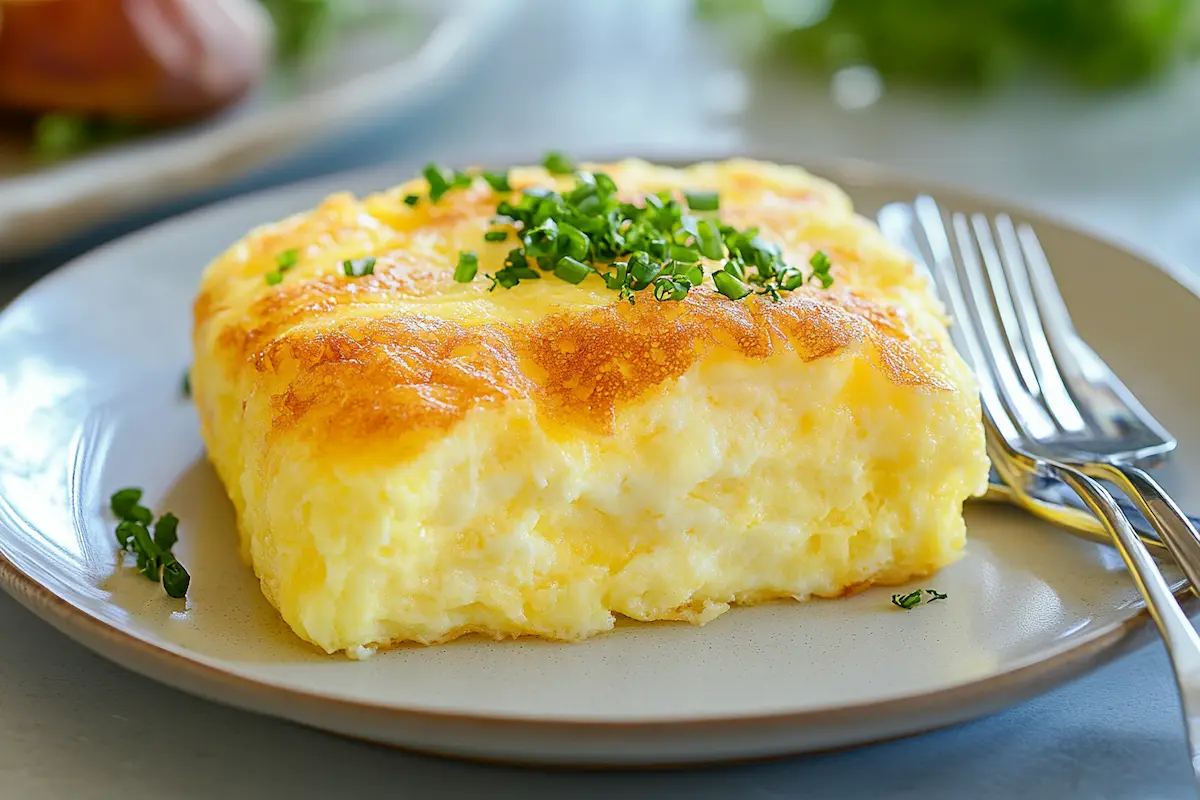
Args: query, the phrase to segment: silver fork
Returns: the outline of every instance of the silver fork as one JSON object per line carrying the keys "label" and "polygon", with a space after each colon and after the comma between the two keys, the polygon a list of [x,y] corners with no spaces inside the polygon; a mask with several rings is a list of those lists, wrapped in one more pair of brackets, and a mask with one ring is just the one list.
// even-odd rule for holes
{"label": "silver fork", "polygon": [[[1200,588],[1200,536],[1191,520],[1141,466],[1160,462],[1177,443],[1168,431],[1150,414],[1096,353],[1078,336],[1034,230],[1028,225],[1016,226],[1007,215],[997,215],[993,226],[984,215],[952,214],[951,222],[963,267],[973,289],[986,279],[997,325],[982,330],[988,348],[1009,352],[1001,390],[1020,389],[1007,397],[1017,409],[1029,435],[1032,452],[1069,463],[1094,478],[1110,481],[1133,500],[1139,516],[1118,499],[1124,513],[1134,520],[1144,516],[1182,568],[1194,589]],[[906,246],[920,258],[935,265],[954,259],[941,212],[933,198],[922,196],[910,208],[897,203],[879,212],[880,224],[892,236],[909,236]],[[1046,481],[1031,480],[1011,487],[1041,500],[1054,491]],[[1071,519],[1050,509],[1052,521],[1070,525]],[[923,233],[923,243],[911,238],[915,221]]]}
{"label": "silver fork", "polygon": [[[1108,530],[1118,548],[1163,637],[1170,657],[1180,693],[1194,778],[1200,786],[1200,640],[1148,550],[1109,492],[1083,470],[1046,455],[1047,444],[1030,433],[1029,410],[1041,401],[1018,376],[1018,359],[1000,340],[1003,330],[994,283],[984,280],[984,272],[971,257],[972,237],[963,217],[956,214],[954,228],[959,245],[958,258],[948,248],[931,262],[935,282],[956,323],[950,329],[956,348],[972,365],[978,380],[990,458],[1005,480],[1019,483],[1029,475],[1061,482],[1072,489]],[[933,235],[942,226],[939,212]],[[1057,360],[1044,366],[1062,366]],[[922,222],[933,223],[928,213]],[[963,291],[964,276],[968,291]]]}

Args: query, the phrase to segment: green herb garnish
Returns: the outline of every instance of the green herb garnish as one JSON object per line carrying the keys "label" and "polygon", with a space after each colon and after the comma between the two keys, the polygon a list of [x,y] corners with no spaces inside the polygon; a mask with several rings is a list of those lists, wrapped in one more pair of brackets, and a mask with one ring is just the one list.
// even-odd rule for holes
{"label": "green herb garnish", "polygon": [[139,488],[130,487],[119,490],[113,494],[110,500],[110,507],[114,514],[119,518],[124,519],[139,502],[144,492]]}
{"label": "green herb garnish", "polygon": [[346,277],[361,277],[373,274],[376,262],[375,257],[367,257],[361,259],[347,260],[343,261],[343,272]]}
{"label": "green herb garnish", "polygon": [[178,518],[173,514],[169,512],[160,517],[154,525],[154,543],[162,550],[169,551],[178,540],[177,530],[179,522]]}
{"label": "green herb garnish", "polygon": [[[922,603],[923,594],[921,590],[915,590],[911,592],[903,595],[899,594],[892,595],[891,603],[905,610],[910,610],[918,605]],[[924,592],[928,594],[929,598],[925,600],[925,604],[947,599],[948,595],[933,589],[925,589]]]}
{"label": "green herb garnish", "polygon": [[283,280],[285,272],[293,268],[298,262],[299,254],[297,249],[293,248],[276,253],[275,260],[276,269],[270,272],[265,275],[265,280],[268,285],[274,286],[280,284]]}
{"label": "green herb garnish", "polygon": [[693,286],[690,281],[669,276],[661,276],[654,281],[654,297],[661,302],[666,301],[682,301]]}
{"label": "green herb garnish", "polygon": [[139,504],[136,504],[123,515],[124,519],[133,521],[143,525],[149,525],[153,518],[153,512],[149,509]]}
{"label": "green herb garnish", "polygon": [[[560,152],[550,152],[542,162],[551,174],[575,174],[575,186],[562,192],[534,187],[499,201],[493,224],[506,226],[484,232],[483,239],[490,242],[507,240],[510,228],[522,246],[511,251],[503,269],[485,276],[492,282],[489,289],[510,288],[548,272],[569,283],[580,284],[594,273],[622,298],[634,302],[634,293],[652,288],[654,297],[663,302],[681,300],[704,282],[703,260],[722,262],[712,281],[716,292],[734,301],[756,293],[776,300],[812,281],[826,288],[832,283],[830,259],[819,251],[813,255],[809,274],[784,262],[781,246],[763,239],[756,228],[740,230],[710,215],[699,218],[688,211],[711,212],[721,208],[718,192],[703,190],[685,192],[686,207],[668,190],[646,195],[640,203],[619,200],[615,182],[607,174],[578,170],[574,161]],[[472,179],[432,163],[424,170],[432,201]],[[461,257],[454,279],[467,283],[478,274],[478,260],[472,252],[465,264]],[[507,176],[484,172],[482,176],[496,191],[512,191]]]}
{"label": "green herb garnish", "polygon": [[481,177],[485,180],[492,189],[497,192],[511,192],[512,188],[509,182],[507,173],[502,174],[489,172],[483,172]]}
{"label": "green herb garnish", "polygon": [[190,575],[184,567],[168,553],[171,560],[163,565],[161,580],[165,591],[170,597],[179,599],[185,597],[190,585]]}
{"label": "green herb garnish", "polygon": [[178,518],[170,512],[163,514],[153,526],[153,536],[150,531],[150,524],[154,514],[139,503],[143,493],[141,489],[131,487],[117,491],[110,499],[110,507],[119,520],[115,529],[115,536],[121,550],[134,553],[137,569],[150,580],[161,581],[167,594],[175,599],[184,597],[190,583],[190,576],[187,571],[175,558],[171,550],[178,540]]}
{"label": "green herb garnish", "polygon": [[726,271],[722,271],[714,272],[712,276],[715,288],[723,295],[732,300],[739,300],[747,296],[752,291],[750,287],[733,275]]}
{"label": "green herb garnish", "polygon": [[190,398],[192,393],[192,389],[190,375],[190,368],[184,371],[181,382],[181,392],[184,398]]}
{"label": "green herb garnish", "polygon": [[830,260],[824,252],[817,250],[810,259],[810,264],[813,268],[813,273],[814,279],[819,280],[823,288],[827,289],[832,285],[833,279],[830,274],[831,266]]}
{"label": "green herb garnish", "polygon": [[442,166],[432,162],[427,164],[422,173],[429,186],[429,201],[436,203],[452,186],[454,179],[454,173]]}
{"label": "green herb garnish", "polygon": [[469,251],[464,251],[459,254],[459,259],[454,274],[454,280],[458,282],[465,283],[473,281],[477,274],[478,270],[478,258],[476,253]]}
{"label": "green herb garnish", "polygon": [[550,173],[560,175],[568,175],[575,171],[576,166],[574,160],[570,158],[560,151],[550,151],[544,158],[543,165]]}
{"label": "green herb garnish", "polygon": [[719,194],[714,191],[696,191],[694,192],[686,192],[685,196],[689,209],[695,211],[715,211],[719,209]]}
{"label": "green herb garnish", "polygon": [[403,197],[403,202],[407,205],[411,207],[416,206],[420,201],[420,196],[415,194],[408,194]]}
{"label": "green herb garnish", "polygon": [[283,251],[277,254],[275,259],[277,268],[281,272],[289,270],[298,263],[299,254],[297,249],[292,248]]}
{"label": "green herb garnish", "polygon": [[564,256],[558,261],[554,271],[555,276],[566,282],[577,285],[583,281],[593,271],[589,266],[570,256]]}
{"label": "green herb garnish", "polygon": [[892,595],[891,602],[895,605],[905,610],[910,610],[918,605],[921,601],[921,590],[916,590],[912,592],[904,595],[896,594]]}

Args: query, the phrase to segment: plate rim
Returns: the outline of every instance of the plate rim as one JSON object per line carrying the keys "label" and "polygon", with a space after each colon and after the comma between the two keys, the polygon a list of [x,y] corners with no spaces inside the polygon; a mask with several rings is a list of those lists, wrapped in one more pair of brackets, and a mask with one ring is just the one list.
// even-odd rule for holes
{"label": "plate rim", "polygon": [[[16,566],[0,552],[0,587],[30,611],[88,649],[135,672],[212,701],[304,723],[303,714],[291,715],[285,709],[299,706],[407,721],[512,730],[514,726],[607,736],[635,730],[642,734],[770,726],[857,724],[915,714],[938,715],[943,720],[920,731],[943,727],[991,712],[975,710],[983,704],[994,711],[1074,679],[1147,643],[1152,637],[1149,612],[1144,606],[1123,620],[1111,622],[1068,644],[1027,656],[1001,672],[923,692],[880,700],[802,710],[636,720],[610,720],[437,710],[374,703],[287,686],[228,671],[141,638],[77,606]],[[1200,300],[1200,279],[1086,228],[1008,199],[855,159],[798,157],[776,158],[764,151],[736,152],[728,148],[638,148],[636,157],[669,165],[739,157],[795,165],[841,184],[862,180],[899,186],[917,184],[935,195],[948,193],[982,203],[1002,205],[1025,219],[1091,239],[1156,269]],[[173,226],[190,226],[203,216],[242,206],[250,207],[270,196],[331,191],[338,185],[385,182],[404,170],[414,170],[421,162],[415,157],[274,186],[215,203],[161,221],[97,247],[37,280],[0,312],[0,322],[22,301],[67,279],[104,250],[123,247],[140,238],[168,234]],[[530,162],[528,148],[478,153],[473,159],[453,159],[458,164],[510,164]],[[1190,617],[1200,609],[1200,600],[1184,584],[1177,593]],[[597,162],[627,156],[598,151],[579,160]]]}
{"label": "plate rim", "polygon": [[[1126,619],[1108,624],[1069,646],[1061,646],[1051,656],[1029,656],[1008,669],[982,679],[953,684],[927,692],[882,700],[806,710],[636,721],[559,718],[422,709],[374,703],[302,690],[229,672],[141,638],[99,618],[48,588],[0,554],[0,587],[24,607],[93,652],[104,655],[81,637],[100,637],[152,659],[164,667],[191,675],[207,685],[238,684],[254,693],[267,693],[282,701],[297,701],[345,710],[425,721],[505,727],[516,725],[610,732],[697,729],[714,726],[821,725],[871,712],[873,716],[891,716],[919,710],[925,712],[964,707],[974,694],[990,697],[1010,690],[1014,699],[1036,695],[1040,688],[1077,677],[1147,643],[1148,610],[1144,607]],[[185,681],[168,680],[127,660],[111,659],[134,671],[193,694],[198,693]],[[1200,599],[1185,586],[1174,593],[1190,617],[1200,609]],[[214,694],[201,693],[216,702],[246,708]],[[999,683],[1000,691],[982,691]],[[279,712],[253,709],[278,717]]]}

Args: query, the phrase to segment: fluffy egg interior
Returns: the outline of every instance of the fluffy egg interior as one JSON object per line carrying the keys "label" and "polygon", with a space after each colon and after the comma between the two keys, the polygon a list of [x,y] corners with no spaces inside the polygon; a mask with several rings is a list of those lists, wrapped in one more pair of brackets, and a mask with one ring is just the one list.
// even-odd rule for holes
{"label": "fluffy egg interior", "polygon": [[[483,272],[496,267],[511,244],[483,242],[497,198],[482,182],[433,204],[410,208],[401,197],[423,187],[416,182],[363,200],[337,195],[310,212],[255,230],[208,267],[197,301],[192,388],[209,454],[235,506],[243,549],[269,600],[298,635],[326,650],[359,656],[398,642],[437,643],[467,633],[577,640],[610,629],[618,617],[705,623],[739,603],[831,596],[929,574],[957,558],[965,542],[962,502],[985,489],[987,470],[978,403],[969,371],[948,345],[942,312],[913,265],[852,210],[840,190],[797,169],[743,161],[675,169],[628,161],[600,166],[627,192],[696,187],[720,190],[723,216],[760,227],[798,264],[819,247],[833,258],[836,284],[828,290],[804,288],[778,304],[759,296],[735,303],[702,286],[684,303],[622,303],[595,277],[576,287],[550,278],[490,292],[485,281],[459,285],[450,277],[459,250],[478,251]],[[262,280],[278,252],[296,248],[299,261],[276,286]],[[377,257],[375,275],[354,280],[339,273],[344,258]],[[552,185],[557,180],[536,168],[513,171],[515,185]]]}

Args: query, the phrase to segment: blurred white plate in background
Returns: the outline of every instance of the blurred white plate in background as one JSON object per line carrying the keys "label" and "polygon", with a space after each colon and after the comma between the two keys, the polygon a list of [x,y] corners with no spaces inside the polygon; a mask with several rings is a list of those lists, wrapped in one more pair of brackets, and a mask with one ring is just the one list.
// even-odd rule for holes
{"label": "blurred white plate in background", "polygon": [[81,155],[52,165],[40,165],[28,155],[28,142],[0,137],[0,250],[7,259],[50,244],[102,222],[219,184],[296,151],[305,145],[383,113],[395,114],[430,97],[487,50],[486,44],[517,11],[523,0],[405,0],[394,25],[349,30],[299,68],[273,71],[247,100],[215,116],[191,125]]}

